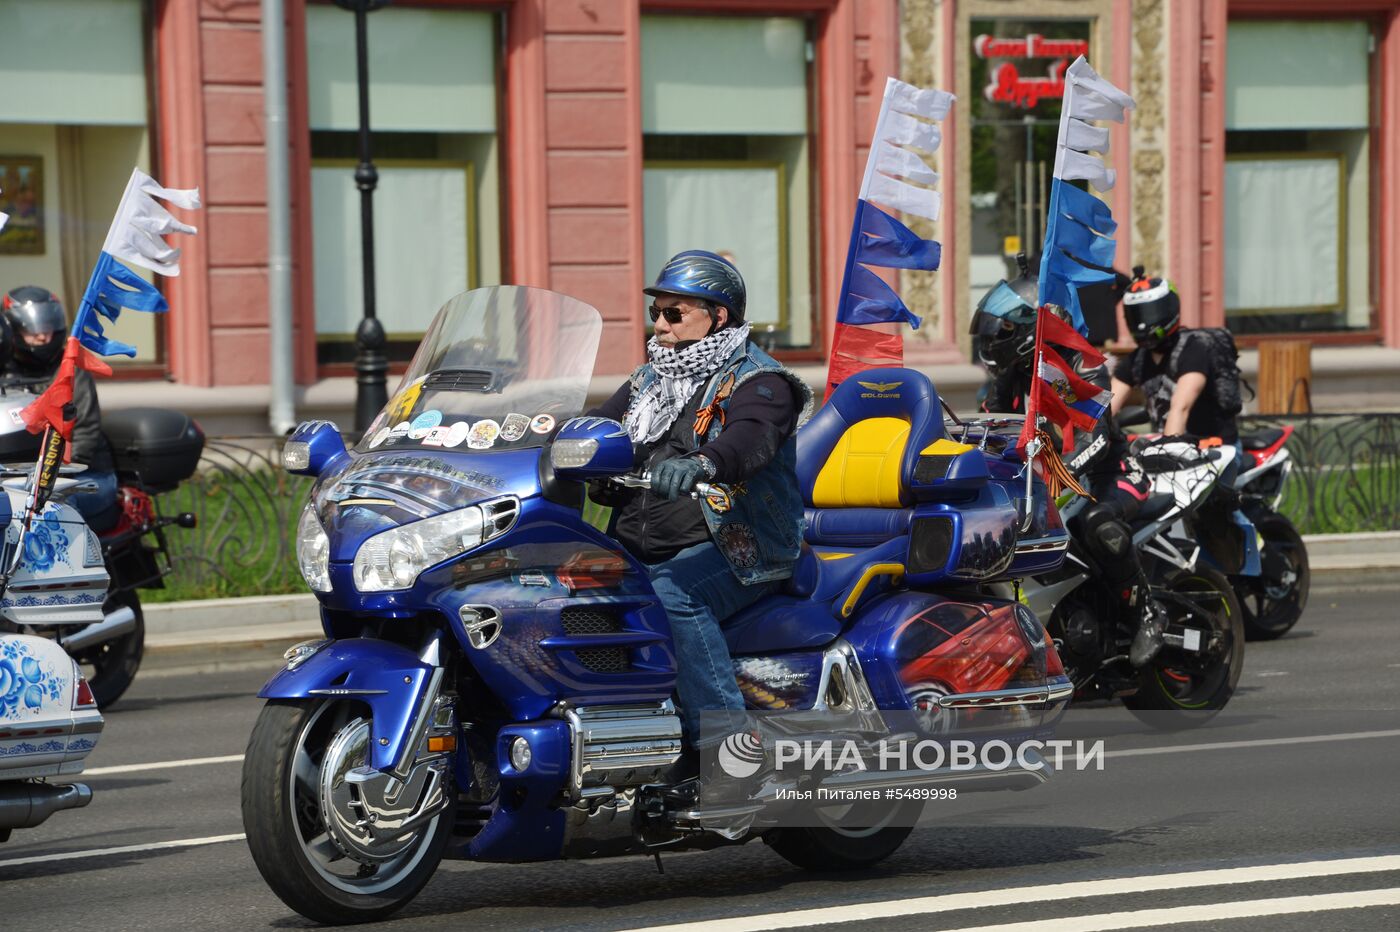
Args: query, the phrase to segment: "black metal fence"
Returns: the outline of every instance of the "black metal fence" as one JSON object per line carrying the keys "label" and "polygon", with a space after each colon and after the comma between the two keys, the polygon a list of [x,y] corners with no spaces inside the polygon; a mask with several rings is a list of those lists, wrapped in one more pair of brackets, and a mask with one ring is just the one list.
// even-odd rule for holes
{"label": "black metal fence", "polygon": [[1363,413],[1241,417],[1241,432],[1292,425],[1295,429],[1286,446],[1296,464],[1279,507],[1305,533],[1335,533],[1400,530],[1400,413]]}
{"label": "black metal fence", "polygon": [[194,530],[171,528],[165,532],[177,570],[167,580],[168,598],[204,598],[305,591],[296,563],[293,534],[313,479],[288,474],[281,466],[281,438],[269,437],[209,438],[196,475],[174,491],[160,495],[157,503],[163,515],[189,511],[199,518]]}
{"label": "black metal fence", "polygon": [[[197,475],[174,492],[160,496],[160,509],[167,514],[188,510],[200,518],[196,530],[170,529],[168,539],[178,564],[168,595],[179,599],[302,591],[292,537],[312,480],[287,474],[280,466],[280,437],[210,438]],[[1305,534],[1400,530],[1400,413],[1242,417],[1241,432],[1292,425],[1295,429],[1287,445],[1296,464],[1279,507]]]}

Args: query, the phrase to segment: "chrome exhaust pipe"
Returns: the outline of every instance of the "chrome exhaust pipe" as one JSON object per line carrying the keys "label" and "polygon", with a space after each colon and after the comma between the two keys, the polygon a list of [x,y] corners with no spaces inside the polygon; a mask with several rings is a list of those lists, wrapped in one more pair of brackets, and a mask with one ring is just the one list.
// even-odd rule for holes
{"label": "chrome exhaust pipe", "polygon": [[26,828],[38,826],[57,811],[86,807],[91,802],[92,790],[84,784],[56,785],[26,782],[0,783],[0,829]]}
{"label": "chrome exhaust pipe", "polygon": [[59,643],[67,651],[71,653],[80,651],[131,632],[136,628],[136,617],[133,609],[127,606],[123,606],[105,615],[103,621],[89,625],[71,635],[60,639]]}

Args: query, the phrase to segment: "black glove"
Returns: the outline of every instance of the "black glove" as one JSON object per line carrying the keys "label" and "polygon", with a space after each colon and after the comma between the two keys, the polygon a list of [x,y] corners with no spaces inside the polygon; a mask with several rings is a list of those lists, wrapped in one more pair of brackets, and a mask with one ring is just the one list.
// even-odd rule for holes
{"label": "black glove", "polygon": [[688,493],[693,490],[696,483],[702,480],[706,471],[698,458],[690,457],[677,457],[663,461],[654,468],[651,474],[651,490],[674,502],[682,493]]}

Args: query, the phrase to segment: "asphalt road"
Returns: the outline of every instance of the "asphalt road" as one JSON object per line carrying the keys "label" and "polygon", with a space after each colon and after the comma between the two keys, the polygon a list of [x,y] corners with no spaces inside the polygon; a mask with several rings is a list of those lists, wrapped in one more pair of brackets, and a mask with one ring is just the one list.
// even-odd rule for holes
{"label": "asphalt road", "polygon": [[[930,804],[923,824],[894,856],[870,872],[815,876],[790,866],[760,842],[708,852],[667,854],[661,875],[648,857],[511,866],[445,862],[423,893],[386,926],[402,929],[647,929],[675,924],[727,930],[807,927],[838,922],[883,929],[1057,929],[1395,930],[1400,924],[1400,594],[1316,592],[1306,618],[1289,638],[1249,646],[1240,689],[1226,714],[1190,734],[1156,735],[1114,705],[1078,710],[1068,725],[1081,738],[1104,741],[1103,771],[1062,772],[1048,785],[1026,792],[965,795],[956,802]],[[0,846],[0,924],[11,929],[244,929],[309,926],[273,896],[257,874],[243,840],[238,798],[242,750],[260,706],[254,695],[264,675],[244,672],[142,678],[111,714],[86,778],[96,797],[85,810],[64,813]]]}

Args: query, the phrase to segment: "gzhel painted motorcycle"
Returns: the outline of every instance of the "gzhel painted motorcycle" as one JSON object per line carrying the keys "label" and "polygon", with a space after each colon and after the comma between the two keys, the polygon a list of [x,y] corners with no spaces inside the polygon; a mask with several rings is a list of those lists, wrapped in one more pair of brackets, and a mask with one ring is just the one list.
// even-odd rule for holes
{"label": "gzhel painted motorcycle", "polygon": [[[194,514],[160,515],[154,495],[172,490],[195,472],[204,444],[204,433],[187,415],[166,409],[138,408],[108,412],[103,419],[103,432],[112,451],[119,484],[112,523],[96,537],[105,572],[104,598],[96,600],[102,611],[84,622],[35,620],[23,623],[6,613],[6,619],[30,632],[57,637],[85,671],[100,708],[109,708],[133,682],[144,653],[144,617],[137,589],[160,588],[173,567],[164,531],[172,525],[192,529],[196,520]],[[34,400],[36,388],[28,381],[8,375],[0,384],[0,463],[9,464],[7,476],[16,513],[20,513],[28,479],[40,451],[41,437],[26,430],[20,412]],[[58,498],[83,486],[81,472],[59,483],[53,494]],[[45,537],[31,537],[32,557],[43,557]],[[62,592],[44,594],[48,606],[68,605]],[[7,594],[3,608],[22,598],[29,605],[37,594]],[[71,594],[71,598],[94,598],[93,591]],[[86,540],[86,526],[79,532],[71,540]],[[76,511],[69,509],[72,520],[83,521]]]}
{"label": "gzhel painted motorcycle", "polygon": [[[865,867],[891,854],[909,834],[908,803],[887,804],[811,827],[778,826],[784,804],[772,783],[742,806],[743,828],[716,825],[681,786],[682,728],[671,698],[677,662],[667,621],[642,565],[582,518],[585,481],[630,476],[634,450],[620,424],[581,417],[602,324],[598,311],[563,294],[500,286],[461,294],[442,307],[386,410],[352,450],[330,422],[302,423],[283,450],[288,469],[318,477],[296,532],[300,571],[320,601],[325,638],[295,646],[260,695],[266,702],[246,749],[241,801],[249,848],[266,882],[290,908],[321,922],[381,919],[414,897],[444,857],[485,861],[540,861],[763,840],[782,856],[807,867]],[[741,689],[752,709],[816,710],[838,733],[876,742],[891,730],[885,718],[904,712],[937,733],[952,716],[1011,711],[1022,734],[1047,734],[1073,689],[1041,625],[1025,605],[966,592],[971,582],[1054,568],[1068,543],[1038,482],[1023,510],[1040,514],[1032,537],[1020,533],[1023,465],[946,436],[934,387],[918,372],[888,368],[846,382],[798,433],[798,473],[809,509],[801,560],[787,586],[727,622],[726,634]],[[1002,771],[925,769],[896,775],[904,784],[1026,788],[1044,781],[1046,770],[1020,760]],[[814,766],[804,778],[820,786],[886,786],[891,777]],[[743,488],[701,489],[720,505]]]}
{"label": "gzhel painted motorcycle", "polygon": [[95,746],[104,725],[93,695],[77,664],[53,641],[26,635],[0,634],[0,842],[8,841],[14,829],[36,827],[57,811],[85,807],[93,796],[86,784],[50,782],[81,773],[84,760]]}

